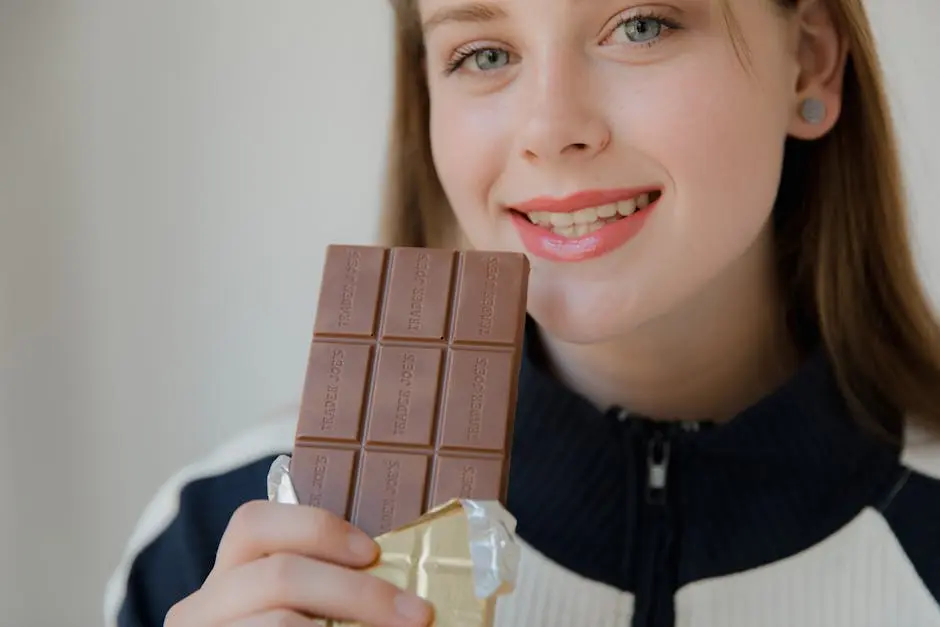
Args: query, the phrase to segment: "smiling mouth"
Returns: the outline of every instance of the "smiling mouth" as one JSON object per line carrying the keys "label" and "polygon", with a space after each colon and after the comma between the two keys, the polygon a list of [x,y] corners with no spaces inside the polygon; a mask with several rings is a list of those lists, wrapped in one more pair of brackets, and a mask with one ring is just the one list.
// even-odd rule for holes
{"label": "smiling mouth", "polygon": [[621,220],[643,210],[657,201],[663,193],[658,190],[641,193],[632,198],[567,212],[532,211],[525,213],[510,209],[512,213],[522,216],[533,224],[560,236],[572,238],[584,236],[599,230],[605,226]]}

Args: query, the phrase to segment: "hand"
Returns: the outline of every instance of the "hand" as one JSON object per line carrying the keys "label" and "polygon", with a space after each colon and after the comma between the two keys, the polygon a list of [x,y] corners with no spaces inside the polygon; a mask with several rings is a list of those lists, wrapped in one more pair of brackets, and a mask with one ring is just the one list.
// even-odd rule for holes
{"label": "hand", "polygon": [[372,539],[345,521],[321,509],[262,501],[244,504],[233,516],[221,541],[214,567],[200,590],[177,603],[167,615],[164,627],[309,627],[325,624],[314,617],[332,618],[379,627],[422,627],[431,624],[432,610],[427,602],[361,570],[378,559],[378,547]]}

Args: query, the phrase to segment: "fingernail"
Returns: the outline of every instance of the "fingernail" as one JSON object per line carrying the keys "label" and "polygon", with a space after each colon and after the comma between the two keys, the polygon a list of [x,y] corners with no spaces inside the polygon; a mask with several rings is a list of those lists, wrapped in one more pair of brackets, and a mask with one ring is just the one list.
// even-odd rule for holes
{"label": "fingernail", "polygon": [[426,625],[431,613],[430,607],[426,601],[416,596],[406,593],[399,593],[395,599],[395,608],[399,615],[410,621],[415,621],[422,625]]}
{"label": "fingernail", "polygon": [[367,536],[358,532],[354,532],[349,535],[348,543],[349,548],[352,553],[365,559],[370,559],[374,556],[376,549],[375,542]]}

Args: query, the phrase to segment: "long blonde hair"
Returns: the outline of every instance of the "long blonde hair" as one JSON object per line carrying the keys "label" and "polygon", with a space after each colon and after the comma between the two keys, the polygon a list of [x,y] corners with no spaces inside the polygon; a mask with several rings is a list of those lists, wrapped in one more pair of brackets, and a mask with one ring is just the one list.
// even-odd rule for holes
{"label": "long blonde hair", "polygon": [[[821,140],[811,142],[789,141],[786,147],[782,180],[774,213],[779,278],[784,290],[791,330],[799,348],[808,352],[822,343],[831,359],[844,394],[857,415],[868,424],[910,416],[940,431],[940,334],[928,300],[920,284],[909,245],[905,201],[898,150],[873,37],[862,0],[827,0],[839,29],[848,42],[850,54],[846,70],[841,117],[832,131]],[[413,0],[392,0],[395,11],[395,98],[389,146],[386,195],[381,230],[385,246],[455,247],[459,231],[433,165],[429,132],[429,96],[424,72],[422,33]],[[774,0],[790,8],[798,0]]]}

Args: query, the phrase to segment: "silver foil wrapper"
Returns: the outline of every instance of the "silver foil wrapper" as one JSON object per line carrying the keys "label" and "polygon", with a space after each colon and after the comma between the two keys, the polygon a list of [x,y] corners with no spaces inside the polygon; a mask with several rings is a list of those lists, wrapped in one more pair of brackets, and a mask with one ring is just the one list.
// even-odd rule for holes
{"label": "silver foil wrapper", "polygon": [[[492,624],[497,597],[513,593],[520,554],[515,538],[515,519],[496,501],[454,500],[433,509],[416,521],[375,538],[381,550],[379,561],[369,569],[373,574],[429,600],[435,608],[435,627],[486,627]],[[290,457],[282,455],[274,461],[268,475],[268,497],[272,502],[298,504],[290,473]],[[335,622],[337,626],[350,624]]]}

